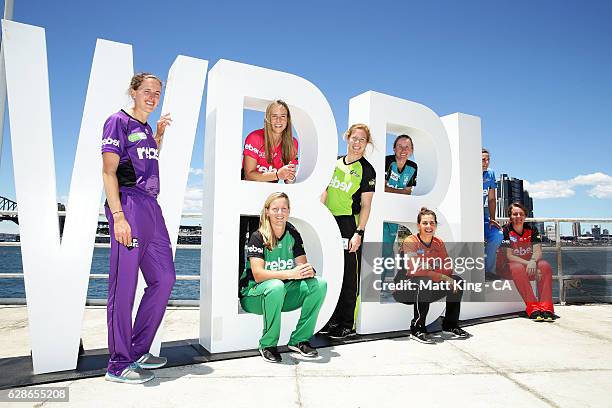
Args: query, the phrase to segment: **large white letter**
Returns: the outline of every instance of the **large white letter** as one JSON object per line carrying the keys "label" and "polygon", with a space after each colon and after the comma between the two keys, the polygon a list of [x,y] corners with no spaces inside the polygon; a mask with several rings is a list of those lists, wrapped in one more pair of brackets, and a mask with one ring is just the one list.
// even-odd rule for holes
{"label": "large white letter", "polygon": [[[166,130],[159,163],[160,169],[160,193],[158,200],[164,216],[173,251],[175,254],[179,230],[193,147],[205,83],[208,61],[179,55],[171,67],[169,73],[161,113],[171,113],[173,122]],[[152,354],[159,355],[163,329],[162,321],[150,350]],[[146,284],[140,273],[137,294],[137,301],[134,306],[133,314],[135,315]]]}
{"label": "large white letter", "polygon": [[[221,60],[209,71],[205,148],[205,186],[203,220],[203,242],[201,284],[201,312],[200,343],[211,352],[219,352],[257,347],[262,325],[261,316],[240,312],[238,297],[238,247],[239,215],[244,214],[259,214],[266,196],[275,191],[284,190],[291,199],[291,220],[302,234],[309,260],[328,283],[327,299],[320,312],[319,324],[324,323],[331,315],[338,299],[342,279],[343,261],[341,238],[335,222],[327,208],[319,202],[319,197],[326,187],[333,172],[337,151],[337,139],[334,117],[325,97],[313,84],[297,76],[225,60]],[[296,183],[291,185],[240,181],[242,152],[243,112],[244,108],[263,111],[269,102],[280,97],[289,104],[300,145],[300,162]],[[298,311],[283,314],[281,344],[287,341],[299,315]]]}
{"label": "large white letter", "polygon": [[100,131],[107,116],[124,104],[126,87],[132,74],[131,46],[98,40],[91,71],[74,166],[63,238],[60,245],[56,197],[56,184],[52,140],[46,49],[44,29],[9,21],[3,21],[3,48],[5,53],[8,99],[16,194],[18,204],[24,277],[27,301],[34,373],[40,373],[72,369],[76,367],[81,328],[99,209],[102,184],[101,175]]}

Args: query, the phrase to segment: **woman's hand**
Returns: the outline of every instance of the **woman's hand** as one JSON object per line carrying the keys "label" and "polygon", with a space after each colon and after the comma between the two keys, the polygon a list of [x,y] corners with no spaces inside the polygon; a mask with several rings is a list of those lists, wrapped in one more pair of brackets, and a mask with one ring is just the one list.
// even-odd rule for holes
{"label": "woman's hand", "polygon": [[528,261],[526,268],[527,273],[530,278],[533,278],[535,275],[537,267],[537,262],[534,260],[532,259]]}
{"label": "woman's hand", "polygon": [[295,165],[290,163],[284,166],[277,170],[277,176],[278,178],[290,183],[294,181],[295,181],[295,174],[296,170]]}
{"label": "woman's hand", "polygon": [[157,127],[155,137],[154,137],[157,144],[157,145],[158,150],[161,146],[161,145],[165,131],[167,126],[171,125],[172,120],[170,114],[171,113],[168,113],[161,116],[157,123]]}
{"label": "woman's hand", "polygon": [[306,279],[314,277],[315,272],[311,265],[308,263],[303,263],[305,264],[300,264],[293,268],[290,278],[295,280]]}
{"label": "woman's hand", "polygon": [[362,238],[360,234],[354,233],[353,237],[350,240],[348,244],[348,248],[349,252],[356,252],[359,248],[360,247],[362,242]]}
{"label": "woman's hand", "polygon": [[444,274],[442,274],[440,273],[438,277],[441,281],[445,281],[446,282],[451,286],[452,286],[453,293],[455,293],[458,291],[458,287],[455,284],[455,280],[449,276]]}
{"label": "woman's hand", "polygon": [[113,214],[114,224],[114,234],[116,241],[125,246],[131,246],[132,242],[131,228],[124,215],[122,211]]}

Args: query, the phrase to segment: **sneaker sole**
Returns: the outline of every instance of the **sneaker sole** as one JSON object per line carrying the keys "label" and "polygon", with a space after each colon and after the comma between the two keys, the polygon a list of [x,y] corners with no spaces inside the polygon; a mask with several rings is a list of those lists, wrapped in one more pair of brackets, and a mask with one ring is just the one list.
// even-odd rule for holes
{"label": "sneaker sole", "polygon": [[348,334],[343,336],[340,335],[336,335],[328,334],[328,338],[329,337],[333,339],[342,339],[354,336],[357,334],[353,332],[352,332]]}
{"label": "sneaker sole", "polygon": [[140,368],[148,370],[161,368],[165,366],[167,364],[167,360],[166,362],[159,364],[154,364],[140,363],[136,363]]}
{"label": "sneaker sole", "polygon": [[470,335],[466,335],[464,336],[458,335],[454,333],[446,331],[443,330],[442,333],[452,336],[452,339],[466,339],[470,337]]}
{"label": "sneaker sole", "polygon": [[261,356],[264,361],[269,363],[278,364],[282,362],[282,360],[279,360],[281,361],[266,359],[268,358],[264,357],[262,350],[259,350]]}
{"label": "sneaker sole", "polygon": [[289,349],[296,352],[305,357],[312,358],[318,357],[318,353],[314,354],[310,354],[304,353],[297,347],[289,345],[288,344],[288,349]]}
{"label": "sneaker sole", "polygon": [[142,384],[154,379],[155,377],[153,374],[150,378],[135,380],[126,379],[121,377],[112,375],[106,372],[105,379],[107,381],[120,383],[129,384]]}
{"label": "sneaker sole", "polygon": [[410,337],[412,339],[422,344],[434,345],[436,344],[434,341],[428,340],[429,341],[423,340],[411,334]]}

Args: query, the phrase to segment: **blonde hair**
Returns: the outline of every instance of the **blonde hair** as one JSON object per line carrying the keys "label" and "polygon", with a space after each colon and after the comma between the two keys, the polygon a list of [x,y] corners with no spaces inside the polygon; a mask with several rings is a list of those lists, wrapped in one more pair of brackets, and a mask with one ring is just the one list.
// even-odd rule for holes
{"label": "blonde hair", "polygon": [[286,165],[296,158],[297,153],[294,148],[292,130],[291,117],[288,105],[282,100],[278,99],[269,104],[266,109],[264,121],[264,144],[266,159],[269,163],[272,163],[273,157],[274,147],[271,135],[272,133],[271,112],[273,108],[281,106],[287,111],[287,125],[281,136],[282,163]]}
{"label": "blonde hair", "polygon": [[283,197],[286,201],[289,209],[290,207],[289,197],[283,192],[276,192],[268,196],[265,202],[262,210],[260,216],[260,220],[259,231],[262,236],[264,244],[268,250],[272,250],[276,247],[277,243],[277,238],[272,229],[271,223],[267,213],[269,209],[272,202]]}
{"label": "blonde hair", "polygon": [[370,144],[372,143],[371,138],[371,133],[369,127],[365,124],[360,123],[356,123],[356,124],[351,125],[348,130],[344,133],[344,140],[348,140],[348,139],[353,132],[360,129],[364,131],[366,133],[367,139],[366,144]]}

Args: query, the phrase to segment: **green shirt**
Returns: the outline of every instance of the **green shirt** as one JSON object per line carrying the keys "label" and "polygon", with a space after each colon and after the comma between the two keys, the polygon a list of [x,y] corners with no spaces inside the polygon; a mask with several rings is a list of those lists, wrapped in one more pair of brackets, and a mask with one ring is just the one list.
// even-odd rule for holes
{"label": "green shirt", "polygon": [[349,215],[359,215],[361,208],[361,193],[374,191],[376,174],[374,169],[370,163],[363,157],[356,161],[351,163],[346,163],[346,156],[341,156],[337,161],[332,179],[327,189],[327,198],[326,205],[330,210],[334,216]]}
{"label": "green shirt", "polygon": [[305,255],[302,238],[293,225],[287,222],[285,233],[278,239],[276,247],[270,250],[265,246],[261,233],[257,230],[250,237],[246,251],[247,260],[245,268],[240,277],[240,297],[244,296],[253,287],[257,284],[253,276],[249,258],[259,258],[265,261],[265,270],[287,270],[295,267],[295,258],[300,256]]}

